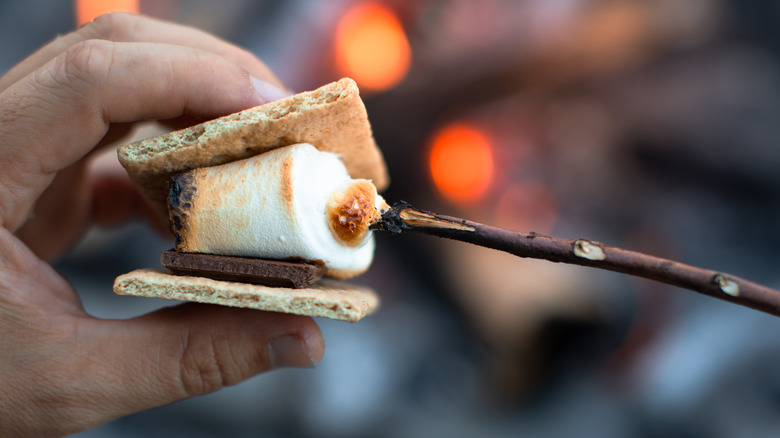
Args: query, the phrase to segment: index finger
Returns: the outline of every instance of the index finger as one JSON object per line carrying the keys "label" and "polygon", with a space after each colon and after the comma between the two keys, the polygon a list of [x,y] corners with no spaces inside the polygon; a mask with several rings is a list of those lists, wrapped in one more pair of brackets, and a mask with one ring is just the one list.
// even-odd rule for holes
{"label": "index finger", "polygon": [[265,103],[253,86],[249,75],[237,65],[212,53],[175,46],[139,43],[113,43],[106,41],[95,40],[81,43],[0,93],[0,172],[0,224],[14,231],[24,222],[33,204],[58,171],[80,160],[99,142],[112,122],[130,122],[140,120],[173,118],[185,114],[208,116],[227,114]]}
{"label": "index finger", "polygon": [[194,28],[129,13],[117,12],[100,16],[93,21],[66,35],[59,37],[34,53],[10,70],[0,78],[0,92],[77,44],[88,40],[99,39],[117,42],[150,42],[176,45],[198,49],[213,53],[233,62],[254,76],[282,89],[284,86],[266,65],[250,52],[218,38],[206,32]]}

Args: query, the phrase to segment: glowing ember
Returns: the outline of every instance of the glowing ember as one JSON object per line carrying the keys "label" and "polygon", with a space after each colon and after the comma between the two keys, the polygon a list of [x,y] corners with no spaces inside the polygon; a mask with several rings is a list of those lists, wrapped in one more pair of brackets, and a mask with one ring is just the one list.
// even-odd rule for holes
{"label": "glowing ember", "polygon": [[77,22],[79,26],[89,22],[101,15],[111,12],[119,11],[139,13],[139,4],[138,0],[76,0],[75,6]]}
{"label": "glowing ember", "polygon": [[341,74],[351,77],[366,91],[381,91],[397,85],[405,76],[409,69],[411,61],[411,52],[407,38],[399,20],[395,13],[387,7],[375,2],[366,2],[357,5],[348,11],[341,20],[336,31],[335,51],[337,67]]}
{"label": "glowing ember", "polygon": [[494,166],[491,146],[486,136],[478,129],[469,125],[457,123],[447,126],[435,134],[429,156],[430,170],[433,181],[438,191],[449,201],[460,204],[474,202],[484,195],[491,183],[494,171]]}

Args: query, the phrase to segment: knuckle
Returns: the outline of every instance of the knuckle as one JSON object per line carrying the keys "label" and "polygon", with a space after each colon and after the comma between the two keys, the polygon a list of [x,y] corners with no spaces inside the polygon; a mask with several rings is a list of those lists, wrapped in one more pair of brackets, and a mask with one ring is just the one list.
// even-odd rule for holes
{"label": "knuckle", "polygon": [[226,371],[223,365],[223,360],[217,347],[217,342],[212,334],[204,333],[193,334],[186,338],[180,362],[180,375],[181,387],[186,396],[200,395],[216,391],[226,386]]}
{"label": "knuckle", "polygon": [[102,79],[108,75],[113,61],[113,55],[114,45],[112,42],[103,40],[86,40],[75,45],[68,49],[63,56],[61,67],[65,79],[76,84],[92,82],[97,79]]}
{"label": "knuckle", "polygon": [[123,34],[134,28],[135,24],[139,19],[137,15],[126,12],[110,12],[101,15],[85,25],[80,31],[94,38],[113,39],[114,36]]}

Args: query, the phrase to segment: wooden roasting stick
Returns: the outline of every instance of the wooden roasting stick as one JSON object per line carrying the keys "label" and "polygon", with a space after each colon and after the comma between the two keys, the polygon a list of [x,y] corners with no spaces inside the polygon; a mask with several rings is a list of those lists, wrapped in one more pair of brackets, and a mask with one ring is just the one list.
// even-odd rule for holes
{"label": "wooden roasting stick", "polygon": [[502,251],[522,257],[540,259],[603,269],[645,278],[688,289],[723,300],[765,312],[780,317],[780,291],[769,288],[729,274],[700,268],[661,258],[605,245],[601,243],[582,239],[571,240],[551,237],[534,233],[522,233],[416,209],[407,203],[399,201],[383,214],[380,220],[371,225],[371,229],[384,230],[396,234],[408,231],[448,238]]}

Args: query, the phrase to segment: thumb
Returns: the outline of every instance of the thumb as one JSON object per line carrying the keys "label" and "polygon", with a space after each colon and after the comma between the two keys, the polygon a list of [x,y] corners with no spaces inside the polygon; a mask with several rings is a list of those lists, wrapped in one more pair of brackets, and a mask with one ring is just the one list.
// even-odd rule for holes
{"label": "thumb", "polygon": [[105,417],[102,421],[134,412],[166,404],[192,396],[208,393],[239,382],[259,373],[281,367],[313,367],[324,355],[324,342],[320,330],[310,317],[200,304],[188,303],[182,305],[163,309],[138,318],[124,321],[105,321],[93,320],[101,329],[90,329],[90,333],[96,333],[90,343],[94,350],[88,359],[89,364],[107,367],[92,374],[100,388],[96,392],[112,399],[103,402]]}

